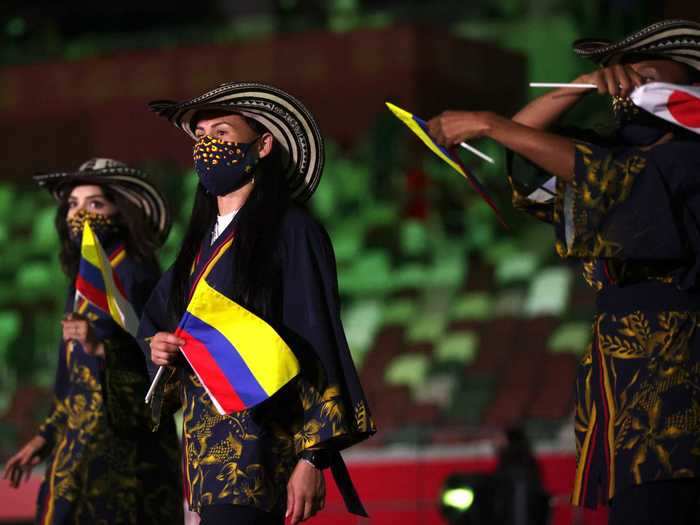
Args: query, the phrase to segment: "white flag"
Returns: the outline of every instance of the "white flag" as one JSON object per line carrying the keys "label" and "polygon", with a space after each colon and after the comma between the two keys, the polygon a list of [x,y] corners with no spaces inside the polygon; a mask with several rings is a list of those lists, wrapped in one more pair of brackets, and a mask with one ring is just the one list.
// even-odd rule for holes
{"label": "white flag", "polygon": [[700,134],[700,86],[689,86],[658,82],[654,82],[637,87],[630,95],[633,102],[639,107],[658,117]]}

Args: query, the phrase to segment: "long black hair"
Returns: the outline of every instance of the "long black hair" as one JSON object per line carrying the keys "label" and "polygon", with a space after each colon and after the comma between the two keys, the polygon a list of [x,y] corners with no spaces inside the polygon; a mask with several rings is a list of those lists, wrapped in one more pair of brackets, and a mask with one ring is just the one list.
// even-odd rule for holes
{"label": "long black hair", "polygon": [[[235,239],[232,247],[233,261],[233,299],[252,311],[262,316],[269,315],[273,288],[278,262],[275,255],[282,219],[290,203],[290,191],[282,168],[281,153],[276,142],[268,155],[260,159],[255,172],[255,180],[252,192],[236,216]],[[209,236],[218,213],[216,197],[209,194],[200,183],[196,191],[191,215],[180,250],[172,268],[172,281],[168,306],[168,313],[172,323],[177,323],[186,309],[191,268],[203,240]],[[249,118],[245,120],[260,136],[268,130]]]}
{"label": "long black hair", "polygon": [[69,207],[69,197],[75,187],[83,185],[95,185],[100,187],[105,198],[117,208],[117,213],[115,217],[121,239],[124,243],[126,253],[133,259],[138,262],[155,268],[159,268],[156,252],[158,247],[157,234],[149,224],[146,216],[142,210],[120,194],[111,190],[109,185],[95,182],[80,182],[67,182],[61,189],[59,204],[55,218],[55,226],[59,235],[60,245],[59,257],[63,272],[73,281],[77,275],[80,258],[80,246],[71,240],[68,225],[66,220]]}

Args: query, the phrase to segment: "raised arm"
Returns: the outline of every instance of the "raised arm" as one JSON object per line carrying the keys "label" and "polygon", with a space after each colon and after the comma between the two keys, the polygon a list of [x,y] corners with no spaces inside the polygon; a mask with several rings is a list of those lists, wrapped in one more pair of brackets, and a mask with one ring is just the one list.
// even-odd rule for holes
{"label": "raised arm", "polygon": [[[579,102],[584,96],[592,91],[578,88],[562,88],[550,91],[532,101],[519,111],[512,119],[513,121],[535,129],[545,130],[550,128],[560,117]],[[585,84],[596,84],[599,95],[609,94],[615,96],[628,96],[633,89],[643,84],[644,80],[640,74],[630,66],[616,65],[579,76],[572,83]]]}
{"label": "raised arm", "polygon": [[[563,88],[549,92],[528,104],[511,119],[489,112],[447,111],[429,121],[428,126],[431,134],[437,141],[446,146],[453,146],[464,140],[485,137],[492,138],[507,148],[521,155],[551,174],[566,180],[572,180],[574,164],[574,144],[572,140],[546,131],[565,112],[581,100],[585,92],[579,89]],[[636,87],[644,83],[644,78],[630,66],[615,65],[581,76],[575,82],[596,84],[598,93],[616,96],[627,96]]]}

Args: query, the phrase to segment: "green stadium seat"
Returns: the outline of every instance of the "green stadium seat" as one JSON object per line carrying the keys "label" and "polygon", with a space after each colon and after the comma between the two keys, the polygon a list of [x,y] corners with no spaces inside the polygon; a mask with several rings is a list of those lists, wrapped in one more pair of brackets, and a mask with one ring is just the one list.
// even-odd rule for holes
{"label": "green stadium seat", "polygon": [[59,246],[59,241],[55,226],[55,217],[56,211],[54,207],[49,208],[47,207],[37,211],[33,224],[31,240],[32,253],[43,254],[53,258]]}
{"label": "green stadium seat", "polygon": [[551,334],[547,344],[549,350],[555,353],[572,353],[578,355],[582,355],[586,350],[592,336],[592,331],[590,323],[581,321],[582,322],[570,322],[562,324]]}
{"label": "green stadium seat", "polygon": [[426,278],[429,273],[429,267],[423,264],[415,263],[408,263],[402,265],[392,272],[392,285],[393,289],[410,288],[416,289],[425,287],[428,283]]}
{"label": "green stadium seat", "polygon": [[517,258],[520,254],[520,249],[513,238],[508,237],[491,243],[490,245],[485,247],[481,253],[483,260],[495,268],[501,261],[513,258]]}
{"label": "green stadium seat", "polygon": [[10,238],[10,232],[7,224],[3,221],[4,222],[0,222],[0,246],[6,243]]}
{"label": "green stadium seat", "polygon": [[527,316],[532,317],[539,315],[546,315],[561,316],[565,311],[568,305],[570,290],[573,277],[571,269],[564,267],[551,267],[541,271],[532,281],[528,292],[528,296],[524,307],[524,311]]}
{"label": "green stadium seat", "polygon": [[535,255],[531,253],[521,251],[516,254],[509,254],[502,259],[496,264],[495,275],[496,281],[502,286],[508,285],[514,282],[529,281],[535,273],[539,264],[539,258]]}
{"label": "green stadium seat", "polygon": [[400,220],[398,207],[393,203],[373,202],[363,210],[361,215],[365,223],[370,227],[385,226],[390,226],[398,224]]}
{"label": "green stadium seat", "polygon": [[415,315],[417,307],[416,301],[408,298],[400,298],[391,299],[384,303],[382,324],[396,324],[404,326],[409,325]]}
{"label": "green stadium seat", "polygon": [[0,218],[2,218],[4,223],[7,218],[14,213],[15,190],[15,186],[4,183],[0,183]]}
{"label": "green stadium seat", "polygon": [[412,257],[419,256],[427,252],[430,247],[430,240],[428,228],[423,222],[415,220],[405,220],[400,227],[400,243],[401,251],[404,256]]}
{"label": "green stadium seat", "polygon": [[8,348],[15,340],[19,334],[21,329],[22,319],[19,311],[11,310],[2,310],[0,313],[0,362],[7,362],[7,352]]}
{"label": "green stadium seat", "polygon": [[483,321],[491,318],[493,314],[494,301],[491,295],[486,292],[475,292],[471,293],[466,293],[461,295],[454,300],[450,310],[450,320],[467,321],[475,320],[478,321]]}
{"label": "green stadium seat", "polygon": [[425,382],[426,376],[430,365],[430,361],[429,357],[422,353],[411,353],[398,356],[394,360],[390,362],[385,374],[385,382],[390,385],[397,386],[407,386],[413,391],[418,388]]}
{"label": "green stadium seat", "polygon": [[348,263],[358,257],[363,257],[361,252],[365,229],[363,225],[357,224],[343,224],[337,228],[333,229],[330,235],[331,237],[336,259],[339,265]]}
{"label": "green stadium seat", "polygon": [[465,279],[467,267],[465,255],[460,251],[444,252],[441,251],[435,254],[435,260],[429,277],[429,281],[432,286],[451,289],[452,290],[457,289]]}
{"label": "green stadium seat", "polygon": [[[15,279],[15,285],[17,293],[17,298],[21,301],[36,301],[40,299],[52,298],[56,297],[58,288],[57,282],[63,283],[64,280],[59,277],[60,272],[55,261],[46,262],[34,261],[29,261],[18,268]],[[60,288],[61,295],[65,292],[65,288]]]}
{"label": "green stadium seat", "polygon": [[358,257],[351,266],[339,274],[339,286],[341,293],[353,296],[362,295],[370,295],[375,297],[379,294],[387,292],[390,288],[391,284],[389,259],[386,254],[377,250],[365,252],[362,256]]}
{"label": "green stadium seat", "polygon": [[361,367],[365,356],[370,347],[379,328],[382,320],[382,310],[380,301],[372,299],[367,299],[356,301],[343,312],[343,324],[353,358],[357,366]]}
{"label": "green stadium seat", "polygon": [[438,362],[459,364],[464,366],[472,362],[477,354],[478,348],[478,335],[472,332],[454,332],[444,336],[437,345],[435,354],[435,358]]}
{"label": "green stadium seat", "polygon": [[415,318],[413,322],[408,328],[407,339],[409,342],[436,341],[442,337],[445,331],[447,324],[447,316],[443,312],[427,310],[426,309]]}

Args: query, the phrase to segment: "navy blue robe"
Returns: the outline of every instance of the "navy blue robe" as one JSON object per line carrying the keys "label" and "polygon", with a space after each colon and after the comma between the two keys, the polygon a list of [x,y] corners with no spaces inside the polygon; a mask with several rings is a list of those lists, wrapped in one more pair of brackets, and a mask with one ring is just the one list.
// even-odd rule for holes
{"label": "navy blue robe", "polygon": [[[179,523],[183,520],[181,475],[177,463],[179,452],[177,436],[172,418],[163,424],[157,432],[152,432],[151,415],[143,401],[149,378],[138,342],[110,319],[100,318],[88,310],[87,315],[105,349],[105,359],[87,354],[77,342],[60,343],[52,409],[38,432],[47,440],[48,459],[45,478],[41,486],[38,499],[37,524],[46,525],[119,523],[132,525]],[[114,267],[129,300],[139,315],[160,274],[159,270],[134,261],[127,256]],[[70,286],[65,312],[73,312],[75,289]],[[105,245],[108,254],[111,246]]]}
{"label": "navy blue robe", "polygon": [[610,501],[618,491],[640,483],[700,476],[700,281],[700,140],[681,132],[670,141],[647,149],[604,140],[589,133],[586,140],[575,140],[575,173],[572,182],[557,180],[555,195],[550,200],[533,201],[535,184],[526,189],[527,178],[542,181],[543,173],[520,157],[511,157],[511,165],[514,205],[555,226],[556,249],[561,258],[581,260],[585,280],[597,291],[597,306],[593,326],[593,340],[578,368],[576,391],[576,433],[578,460],[572,503],[592,507]]}
{"label": "navy blue robe", "polygon": [[[199,512],[205,505],[230,504],[251,506],[265,511],[282,513],[286,504],[286,485],[302,451],[311,448],[325,448],[336,452],[368,437],[376,431],[350,353],[341,322],[334,253],[326,232],[304,209],[295,206],[288,210],[283,220],[275,256],[279,264],[278,280],[268,284],[272,301],[265,319],[283,338],[299,358],[302,373],[270,399],[251,409],[223,416],[218,413],[194,372],[185,363],[167,380],[165,406],[175,407],[171,396],[178,394],[184,407],[185,484],[191,510]],[[171,286],[171,271],[164,274],[147,304],[142,317],[138,336],[147,339],[160,331],[173,332],[177,325],[168,317],[167,307]],[[234,239],[233,247],[226,251],[206,279],[209,284],[224,295],[232,296]],[[237,223],[235,219],[211,246],[209,237],[202,241],[199,263],[192,274],[197,275],[211,253],[218,249]],[[156,370],[147,356],[152,375]]]}

